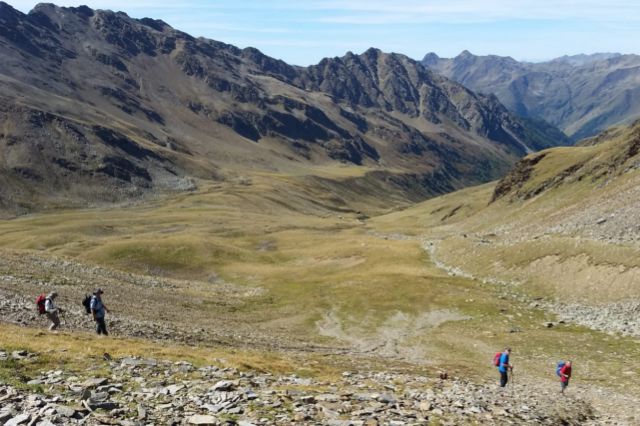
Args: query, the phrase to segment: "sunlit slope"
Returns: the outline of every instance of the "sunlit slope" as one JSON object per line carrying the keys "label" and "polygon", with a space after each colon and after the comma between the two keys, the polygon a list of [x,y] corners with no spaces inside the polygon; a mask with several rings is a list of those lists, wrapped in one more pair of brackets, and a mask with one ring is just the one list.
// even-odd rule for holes
{"label": "sunlit slope", "polygon": [[[553,312],[531,303],[531,295],[543,294],[551,300],[565,289],[552,280],[553,270],[541,268],[536,277],[526,269],[547,246],[535,245],[545,241],[571,260],[587,252],[598,263],[618,261],[613,250],[634,249],[594,240],[587,247],[573,235],[551,235],[539,213],[551,211],[554,204],[570,207],[576,202],[556,195],[571,192],[561,186],[524,201],[505,197],[492,203],[493,185],[486,185],[451,194],[408,209],[389,212],[390,199],[381,200],[348,184],[358,168],[340,167],[315,169],[314,176],[253,173],[231,181],[202,186],[196,191],[151,202],[108,208],[48,212],[0,222],[0,295],[14,303],[23,300],[28,311],[33,295],[50,288],[58,290],[62,305],[78,309],[83,294],[98,285],[105,288],[115,335],[165,339],[202,347],[223,347],[244,357],[243,351],[320,354],[331,363],[385,368],[427,368],[431,375],[443,368],[453,375],[474,380],[495,378],[488,357],[505,344],[517,348],[519,379],[548,382],[555,361],[570,355],[577,360],[590,360],[581,365],[579,386],[612,395],[637,395],[637,378],[620,373],[622,364],[632,371],[640,349],[632,338],[615,338],[572,322],[547,329],[546,322],[559,320]],[[343,182],[350,192],[333,192],[322,183],[324,178]],[[7,312],[3,304],[2,321],[25,320],[24,309]],[[485,278],[522,281],[521,286],[497,285]],[[14,344],[14,332],[5,334],[6,344]],[[28,325],[42,326],[34,314]],[[449,266],[467,274],[450,274]]]}
{"label": "sunlit slope", "polygon": [[491,185],[468,189],[429,201],[408,210],[376,219],[386,229],[403,228],[412,222],[416,224],[413,232],[441,239],[437,253],[446,261],[480,277],[493,278],[520,283],[522,288],[533,295],[560,298],[565,301],[598,304],[640,298],[640,287],[637,283],[640,276],[638,212],[640,181],[638,170],[640,142],[640,124],[613,130],[600,137],[573,148],[557,148],[530,155],[518,163],[511,172],[492,189]]}
{"label": "sunlit slope", "polygon": [[[416,229],[410,210],[370,220],[355,212],[330,210],[303,201],[305,197],[290,198],[297,188],[275,185],[276,179],[256,180],[229,188],[222,186],[158,202],[120,208],[59,212],[31,216],[0,223],[2,254],[0,275],[16,277],[26,284],[14,288],[9,281],[0,282],[0,290],[28,296],[42,290],[42,285],[56,287],[65,305],[81,299],[82,294],[98,284],[106,288],[114,318],[139,324],[148,321],[166,325],[180,333],[175,339],[198,345],[225,345],[272,350],[310,351],[387,360],[387,366],[406,362],[446,369],[467,377],[488,377],[494,370],[486,368],[486,354],[506,344],[516,345],[529,374],[545,377],[548,359],[564,356],[555,343],[562,339],[581,343],[571,351],[581,358],[590,355],[590,347],[611,347],[618,355],[604,354],[593,359],[593,366],[583,372],[585,382],[600,384],[601,371],[615,371],[613,361],[633,355],[637,348],[628,341],[612,341],[608,336],[574,325],[548,330],[542,324],[554,316],[516,300],[501,300],[494,286],[458,276],[450,276],[434,262],[423,248],[423,238],[411,238]],[[463,191],[466,205],[451,215],[460,193],[433,201],[440,211],[421,224],[424,232],[443,217],[450,222],[487,204],[491,187]],[[388,219],[401,228],[388,233]],[[629,385],[631,378],[621,378],[615,386]]]}

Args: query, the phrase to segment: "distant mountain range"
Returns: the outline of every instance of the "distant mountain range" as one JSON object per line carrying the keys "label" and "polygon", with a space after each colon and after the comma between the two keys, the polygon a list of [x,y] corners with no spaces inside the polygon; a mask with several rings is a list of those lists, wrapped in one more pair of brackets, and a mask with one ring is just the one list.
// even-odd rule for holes
{"label": "distant mountain range", "polygon": [[441,58],[433,53],[427,54],[422,61],[423,65],[478,92],[496,95],[500,101],[512,111],[522,116],[542,119],[560,128],[574,140],[592,136],[613,125],[627,124],[640,117],[640,56],[611,53],[601,53],[590,55],[565,56],[546,62],[539,63],[519,62],[510,57],[492,56],[477,56],[465,51],[456,57],[449,59]]}
{"label": "distant mountain range", "polygon": [[307,68],[292,66],[267,56],[252,48],[244,49],[179,32],[160,20],[131,18],[124,13],[40,4],[27,15],[0,1],[0,205],[33,208],[43,201],[55,204],[115,201],[148,193],[192,189],[202,180],[224,180],[255,170],[284,173],[342,164],[362,167],[361,181],[374,182],[373,188],[417,200],[502,176],[522,154],[568,142],[562,133],[548,123],[516,117],[493,96],[478,95],[455,82],[431,72],[406,56],[371,49],[362,54],[328,59]]}

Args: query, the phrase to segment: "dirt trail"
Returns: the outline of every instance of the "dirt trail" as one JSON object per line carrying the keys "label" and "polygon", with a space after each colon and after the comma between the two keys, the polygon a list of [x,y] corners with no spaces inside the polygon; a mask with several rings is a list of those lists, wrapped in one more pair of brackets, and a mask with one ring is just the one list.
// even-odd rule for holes
{"label": "dirt trail", "polygon": [[[587,402],[594,407],[598,414],[598,419],[584,424],[603,425],[635,425],[640,424],[640,395],[623,394],[610,389],[592,385],[579,385],[571,384],[567,401],[570,405],[572,398],[579,398]],[[515,286],[514,283],[490,277],[479,278],[459,267],[447,264],[437,257],[437,242],[432,240],[424,240],[422,246],[429,255],[435,266],[450,275],[502,286]],[[561,310],[559,304],[539,302],[542,308],[557,313],[566,312],[567,305],[563,305]],[[515,386],[516,392],[519,387],[536,387],[536,381],[523,376]],[[578,321],[574,321],[582,325],[594,325]]]}

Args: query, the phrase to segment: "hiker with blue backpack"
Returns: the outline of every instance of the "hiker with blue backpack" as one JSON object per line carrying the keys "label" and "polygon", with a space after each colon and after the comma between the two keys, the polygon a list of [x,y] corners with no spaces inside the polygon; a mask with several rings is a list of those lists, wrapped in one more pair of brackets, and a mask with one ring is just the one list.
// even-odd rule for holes
{"label": "hiker with blue backpack", "polygon": [[108,334],[105,321],[105,316],[107,312],[109,312],[108,308],[104,305],[102,301],[101,296],[104,292],[101,288],[97,288],[94,292],[90,300],[90,311],[93,315],[94,320],[96,323],[96,331],[98,335],[103,334],[107,336]]}
{"label": "hiker with blue backpack", "polygon": [[557,363],[556,370],[556,374],[560,377],[561,385],[561,392],[563,395],[565,390],[569,384],[569,381],[571,377],[572,371],[572,363],[569,359],[569,361],[561,361]]}
{"label": "hiker with blue backpack", "polygon": [[509,379],[508,376],[508,372],[513,370],[513,366],[509,362],[509,357],[511,352],[511,348],[507,347],[503,352],[499,352],[495,354],[494,359],[494,365],[497,367],[500,374],[500,387],[505,387],[507,384]]}

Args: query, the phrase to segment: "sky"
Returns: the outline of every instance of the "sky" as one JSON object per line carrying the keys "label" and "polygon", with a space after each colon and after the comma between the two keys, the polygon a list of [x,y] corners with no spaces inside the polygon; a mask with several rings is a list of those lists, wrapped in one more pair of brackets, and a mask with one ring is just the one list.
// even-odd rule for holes
{"label": "sky", "polygon": [[[56,4],[63,6],[87,5],[92,8],[123,11],[135,18],[149,17],[163,20],[175,28],[196,36],[201,36],[243,47],[254,46],[269,55],[297,65],[315,64],[325,57],[343,56],[348,50],[358,54],[370,47],[377,47],[384,51],[401,53],[420,60],[426,53],[434,52],[443,57],[452,57],[467,49],[477,55],[495,54],[530,61],[547,60],[567,54],[606,52],[639,53],[640,27],[640,0],[373,0],[195,0],[173,1],[131,0],[83,0],[79,1],[57,0]],[[37,2],[25,0],[3,0],[22,11],[27,13]]]}

